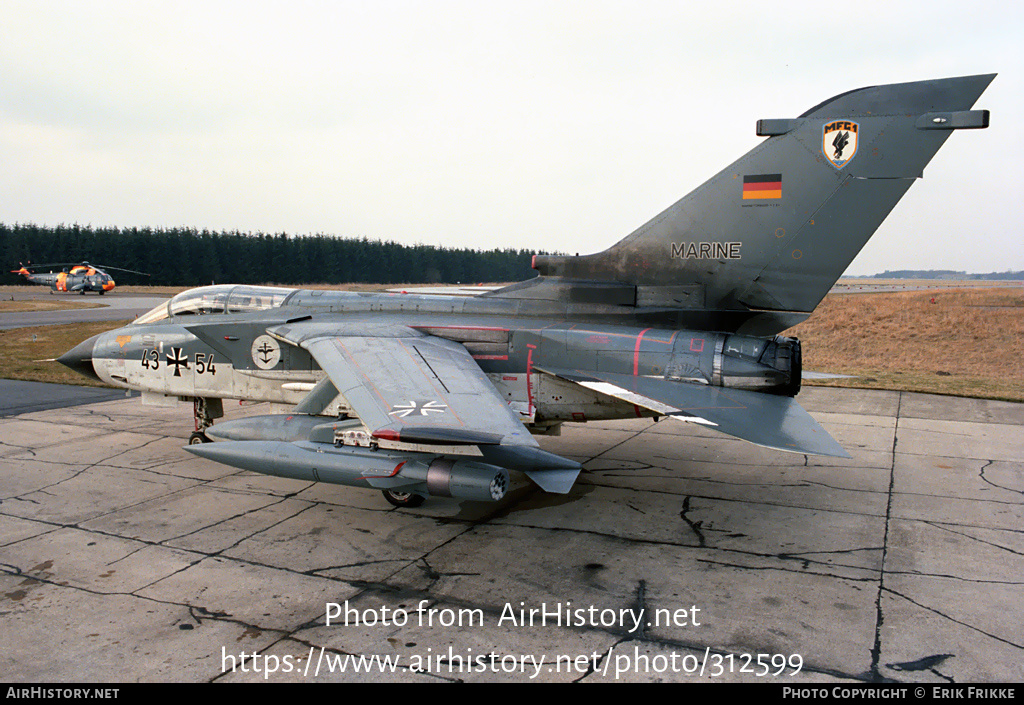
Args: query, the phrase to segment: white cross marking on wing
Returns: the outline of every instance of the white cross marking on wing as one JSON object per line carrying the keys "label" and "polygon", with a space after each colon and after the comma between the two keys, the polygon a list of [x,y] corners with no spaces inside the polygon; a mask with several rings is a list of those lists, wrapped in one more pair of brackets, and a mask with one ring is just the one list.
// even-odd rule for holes
{"label": "white cross marking on wing", "polygon": [[389,413],[389,415],[395,415],[399,418],[404,418],[413,415],[417,415],[426,416],[430,413],[443,413],[448,406],[437,401],[410,401],[406,404],[401,404],[395,405]]}

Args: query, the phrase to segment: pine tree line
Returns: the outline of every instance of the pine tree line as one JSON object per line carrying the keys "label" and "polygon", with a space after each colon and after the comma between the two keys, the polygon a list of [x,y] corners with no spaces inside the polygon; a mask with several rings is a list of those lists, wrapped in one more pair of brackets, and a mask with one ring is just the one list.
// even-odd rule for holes
{"label": "pine tree line", "polygon": [[43,226],[0,223],[0,252],[8,269],[17,269],[17,264],[83,261],[149,273],[149,278],[110,271],[118,282],[156,285],[191,286],[214,283],[335,284],[350,282],[375,283],[463,283],[520,281],[535,276],[530,267],[533,251],[509,249],[479,250],[421,245],[410,245],[359,238],[346,239],[320,234],[304,236],[259,233],[219,232],[189,228],[98,228],[76,225]]}

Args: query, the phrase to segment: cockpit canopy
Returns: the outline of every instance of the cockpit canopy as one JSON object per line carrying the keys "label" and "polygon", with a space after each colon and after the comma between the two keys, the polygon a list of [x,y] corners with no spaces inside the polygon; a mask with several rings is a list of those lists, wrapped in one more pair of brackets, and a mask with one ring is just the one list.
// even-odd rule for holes
{"label": "cockpit canopy", "polygon": [[160,305],[135,320],[136,324],[152,323],[171,317],[198,315],[250,312],[280,307],[284,301],[296,289],[240,285],[216,285],[187,290],[173,297],[169,302]]}

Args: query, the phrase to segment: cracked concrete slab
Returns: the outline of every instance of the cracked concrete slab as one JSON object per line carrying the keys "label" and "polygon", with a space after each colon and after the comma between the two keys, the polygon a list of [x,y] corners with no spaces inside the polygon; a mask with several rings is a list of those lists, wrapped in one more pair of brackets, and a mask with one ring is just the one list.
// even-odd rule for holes
{"label": "cracked concrete slab", "polygon": [[79,426],[58,425],[25,419],[0,419],[0,457],[15,455],[23,455],[29,449],[36,450],[52,446],[59,447],[68,442],[96,435],[96,430]]}
{"label": "cracked concrete slab", "polygon": [[[778,682],[1011,682],[1023,679],[1024,632],[1015,616],[1024,598],[1021,528],[1024,523],[1024,405],[893,392],[813,388],[798,399],[851,452],[852,459],[820,459],[762,449],[693,425],[639,419],[564,427],[562,437],[540,437],[542,448],[582,459],[586,471],[568,496],[545,495],[518,474],[506,499],[494,505],[433,498],[418,510],[394,510],[376,492],[262,476],[202,461],[181,450],[191,430],[191,408],[150,408],[125,398],[0,418],[0,667],[9,681],[310,681],[311,658],[324,669],[315,680],[343,682],[691,681],[702,678],[686,668],[707,656],[722,668],[702,680],[764,682],[764,677],[739,670],[746,654],[768,653],[802,665],[770,678]],[[325,624],[327,604],[348,601],[368,615],[405,610],[406,623]],[[610,621],[516,623],[507,613],[533,609],[609,617]],[[225,405],[229,417],[270,412],[266,405]],[[444,623],[444,615],[480,615],[479,621]],[[438,618],[423,624],[416,617],[421,604]],[[393,670],[365,658],[392,658]]]}
{"label": "cracked concrete slab", "polygon": [[30,497],[31,493],[42,490],[74,477],[85,470],[85,465],[68,465],[58,466],[52,463],[37,461],[33,458],[21,458],[16,460],[0,459],[0,507],[6,502],[7,506],[3,508],[10,513],[17,502],[24,502],[37,505],[40,503]]}
{"label": "cracked concrete slab", "polygon": [[225,491],[208,485],[200,487],[189,487],[182,491],[162,495],[154,499],[141,502],[123,510],[108,513],[98,518],[80,523],[81,528],[157,543],[169,542],[214,526],[265,507],[281,500],[271,495]]}
{"label": "cracked concrete slab", "polygon": [[[604,653],[618,638],[599,629],[517,629],[498,624],[502,614],[489,604],[468,605],[462,597],[449,601],[443,598],[432,600],[420,611],[420,598],[412,594],[376,593],[365,590],[359,597],[340,604],[341,609],[352,611],[352,622],[377,613],[385,606],[392,612],[403,610],[413,615],[412,623],[404,626],[359,623],[350,625],[313,626],[294,635],[302,642],[316,644],[340,653],[356,653],[396,658],[410,669],[430,668],[430,676],[445,681],[494,682],[494,675],[488,671],[459,669],[460,662],[474,667],[478,658],[503,657],[510,653],[552,655],[561,650],[581,654]],[[567,682],[578,680],[583,673],[564,667],[559,671],[551,659],[538,659],[536,663],[526,662],[526,679],[542,682]],[[447,614],[473,627],[459,630],[438,628]],[[494,650],[496,644],[505,645],[498,651]]]}
{"label": "cracked concrete slab", "polygon": [[961,421],[989,424],[1007,424],[1017,426],[1024,426],[1024,405],[1017,403],[986,399],[978,399],[958,397],[941,397],[936,395],[917,393],[903,393],[901,404],[901,416],[905,418],[914,418],[944,420],[955,419]]}
{"label": "cracked concrete slab", "polygon": [[53,483],[28,493],[4,499],[0,511],[14,515],[67,525],[71,525],[107,514],[132,505],[197,484],[194,480],[183,479],[161,475],[144,470],[132,470],[95,464],[68,475],[67,468],[57,465]]}
{"label": "cracked concrete slab", "polygon": [[1024,459],[1024,434],[1021,426],[976,422],[909,418],[901,421],[901,436],[908,448],[898,450],[911,454],[916,453],[937,456],[962,457],[992,460],[1019,461]]}
{"label": "cracked concrete slab", "polygon": [[[65,528],[4,547],[4,564],[18,573],[39,580],[83,589],[95,593],[132,593],[188,567],[202,557],[184,551],[111,536],[100,536],[93,532],[72,528]],[[46,556],[46,560],[38,562],[40,556]]]}
{"label": "cracked concrete slab", "polygon": [[280,637],[268,632],[252,638],[246,625],[209,615],[180,601],[160,602],[127,594],[100,594],[82,589],[10,574],[0,576],[0,668],[8,681],[27,683],[62,682],[102,683],[107,682],[166,682],[207,680],[207,673],[220,671],[222,645],[254,651],[267,648]]}
{"label": "cracked concrete slab", "polygon": [[1024,632],[1020,620],[1008,617],[1019,613],[1020,597],[1020,581],[1010,584],[980,583],[972,580],[927,576],[893,575],[886,578],[879,609],[884,618],[880,633],[879,675],[899,681],[1020,683],[1024,676],[1024,662],[1020,656],[1024,643]]}
{"label": "cracked concrete slab", "polygon": [[192,531],[166,539],[165,544],[213,555],[217,554],[243,541],[248,537],[261,532],[309,508],[310,503],[291,498],[278,499],[256,509],[237,513],[231,516],[223,517],[215,523],[195,527]]}
{"label": "cracked concrete slab", "polygon": [[[885,496],[875,500],[874,517],[867,514],[869,507],[858,513],[786,506],[761,499],[757,501],[726,499],[716,496],[681,495],[597,487],[589,491],[581,486],[570,502],[539,493],[512,508],[505,517],[494,519],[495,523],[508,523],[557,530],[572,526],[572,530],[635,541],[699,547],[713,545],[725,551],[736,549],[734,559],[741,562],[743,553],[758,556],[780,556],[845,554],[866,546],[881,547]],[[865,553],[861,549],[851,561],[856,565],[877,563],[877,550]],[[803,526],[804,532],[776,532],[773,526]]]}
{"label": "cracked concrete slab", "polygon": [[993,529],[917,520],[909,521],[893,518],[890,524],[890,531],[899,541],[888,550],[887,567],[893,573],[953,578],[973,583],[1015,584],[1024,576],[1024,536],[1020,531]]}
{"label": "cracked concrete slab", "polygon": [[[773,468],[773,473],[746,473],[715,478],[712,466],[701,464],[702,475],[690,477],[673,473],[672,468],[611,469],[588,472],[579,482],[593,485],[647,492],[706,498],[714,500],[745,502],[756,492],[760,503],[806,509],[827,509],[834,512],[859,513],[872,512],[883,515],[888,489],[882,485],[883,478],[878,470],[861,470],[844,478],[836,477],[824,482],[816,468]],[[642,508],[645,503],[632,500],[632,506]]]}
{"label": "cracked concrete slab", "polygon": [[225,556],[287,568],[309,574],[330,576],[340,580],[372,582],[384,579],[401,567],[465,530],[461,524],[429,521],[409,513],[386,510],[364,510],[318,504],[248,538],[223,552]]}
{"label": "cracked concrete slab", "polygon": [[27,538],[53,531],[59,530],[59,527],[51,526],[37,522],[21,519],[17,517],[0,513],[0,548],[8,544],[19,542]]}
{"label": "cracked concrete slab", "polygon": [[340,600],[358,593],[359,589],[325,578],[215,556],[204,558],[193,565],[139,591],[138,595],[166,602],[186,602],[192,605],[202,605],[207,614],[218,615],[249,625],[253,631],[293,632],[297,624],[306,624],[323,616],[325,603]]}
{"label": "cracked concrete slab", "polygon": [[900,393],[881,390],[844,390],[852,393],[836,395],[834,388],[804,386],[798,396],[798,400],[803,407],[813,415],[817,412],[840,413],[847,413],[859,415],[869,415],[894,418],[900,405]]}

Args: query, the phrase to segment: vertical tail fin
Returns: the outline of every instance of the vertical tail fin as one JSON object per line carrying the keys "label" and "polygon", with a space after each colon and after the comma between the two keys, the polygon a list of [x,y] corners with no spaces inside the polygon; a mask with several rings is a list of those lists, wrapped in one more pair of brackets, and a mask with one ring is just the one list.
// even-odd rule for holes
{"label": "vertical tail fin", "polygon": [[636,306],[716,310],[812,311],[833,285],[955,128],[987,128],[989,112],[970,109],[995,76],[991,74],[862,88],[833,97],[794,119],[758,121],[758,134],[769,137],[744,156],[608,250],[584,257],[536,256],[534,266],[544,278],[595,283],[612,282],[635,289]]}

